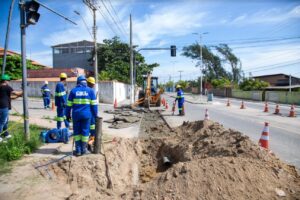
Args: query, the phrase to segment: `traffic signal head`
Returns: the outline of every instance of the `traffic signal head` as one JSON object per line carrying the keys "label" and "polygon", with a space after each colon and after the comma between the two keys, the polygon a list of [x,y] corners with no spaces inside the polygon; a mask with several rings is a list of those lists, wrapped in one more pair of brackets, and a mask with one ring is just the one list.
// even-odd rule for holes
{"label": "traffic signal head", "polygon": [[26,19],[26,24],[29,25],[33,25],[37,23],[39,19],[40,15],[38,12],[38,11],[40,4],[38,2],[31,0],[33,1],[29,1],[25,3]]}
{"label": "traffic signal head", "polygon": [[176,57],[176,46],[175,45],[171,45],[170,47],[171,53],[171,57]]}

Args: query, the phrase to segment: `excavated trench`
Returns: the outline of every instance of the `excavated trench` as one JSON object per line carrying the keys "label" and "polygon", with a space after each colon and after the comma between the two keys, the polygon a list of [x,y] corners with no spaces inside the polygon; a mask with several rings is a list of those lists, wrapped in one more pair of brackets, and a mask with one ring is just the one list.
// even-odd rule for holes
{"label": "excavated trench", "polygon": [[[69,177],[70,187],[65,199],[73,200],[82,199],[195,199],[219,199],[225,197],[225,199],[271,199],[276,197],[275,189],[283,189],[288,200],[300,198],[300,178],[295,168],[285,164],[275,157],[259,147],[239,132],[225,129],[222,125],[209,121],[186,122],[174,130],[170,129],[158,111],[144,112],[140,128],[140,137],[135,139],[119,139],[115,142],[105,144],[105,153],[107,160],[108,170],[105,166],[105,157],[101,155],[92,155],[73,158]],[[70,160],[66,160],[48,168],[57,183],[66,183],[68,178]],[[267,185],[266,191],[262,191],[256,188]],[[112,181],[112,188],[109,188],[109,177]],[[41,173],[46,177],[47,173]]]}

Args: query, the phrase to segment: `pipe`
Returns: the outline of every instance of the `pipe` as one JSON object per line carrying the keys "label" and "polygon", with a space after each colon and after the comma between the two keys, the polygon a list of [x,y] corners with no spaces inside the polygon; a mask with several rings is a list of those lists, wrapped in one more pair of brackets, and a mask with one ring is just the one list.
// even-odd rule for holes
{"label": "pipe", "polygon": [[163,156],[163,162],[164,166],[167,166],[168,167],[172,165],[172,163],[168,157],[167,156]]}

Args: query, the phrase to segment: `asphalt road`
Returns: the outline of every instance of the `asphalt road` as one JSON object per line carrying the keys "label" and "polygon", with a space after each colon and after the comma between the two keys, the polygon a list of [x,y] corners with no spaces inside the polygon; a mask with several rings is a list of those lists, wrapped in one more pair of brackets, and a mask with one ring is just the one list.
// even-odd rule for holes
{"label": "asphalt road", "polygon": [[[221,123],[227,128],[231,128],[239,131],[250,137],[256,144],[259,140],[265,121],[270,122],[270,148],[278,157],[287,162],[296,166],[300,169],[300,121],[299,116],[296,118],[291,118],[284,116],[279,116],[271,114],[271,112],[275,112],[271,108],[269,113],[262,113],[264,102],[245,102],[247,108],[244,110],[239,109],[240,104],[240,100],[232,100],[232,107],[225,107],[227,99],[215,99],[212,104],[193,104],[186,102],[185,104],[186,116],[182,117],[176,116],[167,116],[166,119],[172,126],[178,126],[184,121],[190,121],[203,120],[206,107],[209,111],[209,115],[211,120]],[[289,106],[283,106],[284,108],[282,111],[283,114],[287,115],[289,111]],[[175,98],[165,96],[170,106]]]}

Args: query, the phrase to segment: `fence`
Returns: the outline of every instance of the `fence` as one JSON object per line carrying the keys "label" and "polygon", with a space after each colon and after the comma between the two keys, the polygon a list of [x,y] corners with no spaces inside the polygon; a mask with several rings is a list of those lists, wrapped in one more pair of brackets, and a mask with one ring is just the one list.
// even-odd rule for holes
{"label": "fence", "polygon": [[270,101],[274,102],[290,104],[296,104],[300,105],[300,92],[293,92],[289,93],[288,91],[266,91],[265,98],[266,101]]}
{"label": "fence", "polygon": [[[119,82],[113,81],[102,81],[98,83],[99,91],[99,101],[105,103],[114,103],[115,98],[119,102],[123,101],[129,98],[130,92],[130,86],[127,84]],[[29,81],[28,84],[28,96],[31,97],[41,97],[41,88],[44,84],[44,82],[42,81]],[[22,81],[11,81],[10,84],[13,89],[17,90],[21,90]],[[76,82],[67,82],[66,85],[66,89],[69,94],[70,90],[76,86]],[[57,82],[49,82],[48,86],[51,91],[53,95],[55,91],[55,87]]]}
{"label": "fence", "polygon": [[245,99],[255,100],[259,101],[263,101],[263,91],[247,91],[237,90],[233,89],[232,92],[232,97],[236,98]]}

